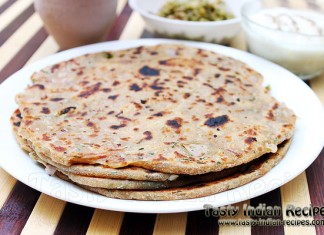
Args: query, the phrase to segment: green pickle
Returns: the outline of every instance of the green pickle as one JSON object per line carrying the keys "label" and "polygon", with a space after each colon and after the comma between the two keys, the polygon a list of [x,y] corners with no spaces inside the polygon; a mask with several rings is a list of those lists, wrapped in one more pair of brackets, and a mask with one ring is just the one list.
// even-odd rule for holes
{"label": "green pickle", "polygon": [[183,1],[177,0],[175,1],[168,1],[160,10],[158,14],[160,16],[167,18],[180,20],[191,21],[217,21],[231,19],[235,16],[231,13],[226,11],[226,8],[224,2],[220,0],[213,1],[207,0],[189,0]]}

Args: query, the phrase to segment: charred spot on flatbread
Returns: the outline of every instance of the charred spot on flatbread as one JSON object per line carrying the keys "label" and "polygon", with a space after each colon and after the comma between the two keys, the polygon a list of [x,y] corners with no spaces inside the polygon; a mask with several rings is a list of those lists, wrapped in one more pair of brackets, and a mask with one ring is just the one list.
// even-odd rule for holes
{"label": "charred spot on flatbread", "polygon": [[222,116],[214,117],[210,117],[205,123],[206,126],[211,127],[217,127],[221,126],[225,124],[229,121],[229,119],[227,115],[220,115]]}
{"label": "charred spot on flatbread", "polygon": [[152,68],[148,66],[143,66],[139,71],[139,73],[145,76],[157,76],[161,73],[160,72],[158,69]]}
{"label": "charred spot on flatbread", "polygon": [[130,90],[133,91],[137,92],[143,90],[135,83],[130,86]]}

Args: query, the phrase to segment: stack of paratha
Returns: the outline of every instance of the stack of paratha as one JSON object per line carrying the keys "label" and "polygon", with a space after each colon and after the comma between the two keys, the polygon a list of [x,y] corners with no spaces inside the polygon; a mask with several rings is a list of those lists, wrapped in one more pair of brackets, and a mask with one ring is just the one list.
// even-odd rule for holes
{"label": "stack of paratha", "polygon": [[46,171],[88,189],[113,198],[148,200],[170,200],[202,197],[243,185],[263,175],[276,165],[285,154],[294,130],[295,116],[291,110],[271,96],[266,88],[262,88],[262,76],[240,61],[212,52],[180,45],[165,44],[154,46],[84,55],[43,69],[32,76],[32,84],[15,98],[19,106],[11,119],[19,144],[35,160],[46,166]]}

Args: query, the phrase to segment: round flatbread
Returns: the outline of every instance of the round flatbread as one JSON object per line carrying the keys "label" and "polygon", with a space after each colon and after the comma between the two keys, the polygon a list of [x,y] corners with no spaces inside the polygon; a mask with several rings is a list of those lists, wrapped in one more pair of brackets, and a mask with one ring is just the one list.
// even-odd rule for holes
{"label": "round flatbread", "polygon": [[[132,200],[151,200],[155,201],[168,200],[179,200],[184,199],[197,198],[211,195],[241,186],[261,177],[273,168],[283,157],[287,151],[290,145],[290,140],[283,143],[279,148],[279,150],[275,153],[268,154],[268,158],[251,165],[246,171],[237,173],[233,175],[214,181],[203,183],[194,184],[192,186],[159,190],[110,190],[102,188],[91,187],[79,184],[81,187],[108,197],[113,198]],[[69,178],[58,171],[57,175],[61,178],[69,181]]]}
{"label": "round flatbread", "polygon": [[213,52],[181,45],[164,44],[155,46],[134,48],[126,50],[114,51],[84,55],[46,68],[34,74],[32,78],[33,84],[16,97],[23,118],[18,134],[32,143],[34,150],[45,155],[54,162],[68,166],[76,164],[98,164],[114,168],[122,168],[126,166],[134,166],[171,174],[188,174],[193,175],[219,171],[249,162],[269,152],[276,152],[279,144],[292,136],[295,123],[295,116],[291,110],[271,96],[267,90],[262,87],[262,76],[240,61]]}

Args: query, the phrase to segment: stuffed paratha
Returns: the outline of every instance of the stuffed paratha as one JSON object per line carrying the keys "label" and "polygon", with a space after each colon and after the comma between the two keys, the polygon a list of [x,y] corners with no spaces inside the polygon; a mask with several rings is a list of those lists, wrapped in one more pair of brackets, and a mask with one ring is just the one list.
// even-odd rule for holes
{"label": "stuffed paratha", "polygon": [[47,171],[90,190],[115,198],[143,200],[173,200],[206,196],[242,185],[262,176],[278,163],[288,148],[294,129],[296,117],[291,110],[271,96],[262,85],[263,80],[261,75],[242,62],[213,52],[181,45],[164,44],[155,46],[141,47],[124,50],[87,54],[43,69],[32,76],[32,84],[15,98],[20,108],[13,115],[11,120],[18,142],[25,151],[29,152],[31,157],[45,166]]}
{"label": "stuffed paratha", "polygon": [[[276,153],[270,153],[267,158],[263,159],[253,164],[246,170],[224,178],[210,182],[194,184],[188,187],[184,187],[160,190],[110,190],[102,188],[92,187],[78,184],[84,188],[111,198],[115,198],[131,200],[153,200],[157,201],[166,200],[179,200],[184,199],[197,198],[211,195],[235,188],[239,187],[263,176],[275,166],[276,166],[286,153],[290,145],[290,139],[282,144]],[[65,175],[58,172],[57,176],[69,182],[69,178]]]}
{"label": "stuffed paratha", "polygon": [[86,55],[48,67],[33,75],[33,84],[16,97],[23,117],[24,117],[18,134],[31,141],[35,150],[51,158],[54,162],[68,166],[75,164],[99,164],[115,168],[130,166],[136,166],[156,171],[174,174],[200,174],[218,171],[246,163],[267,153],[277,151],[277,145],[292,137],[295,121],[295,117],[292,111],[272,97],[262,85],[262,76],[240,61],[212,52],[180,45],[159,45],[150,47],[143,47]]}
{"label": "stuffed paratha", "polygon": [[139,190],[151,190],[173,188],[183,187],[189,185],[200,183],[204,183],[213,181],[217,180],[239,173],[244,172],[252,166],[261,162],[269,158],[268,154],[263,156],[246,164],[223,170],[219,172],[208,173],[201,175],[181,175],[177,178],[171,181],[164,181],[130,180],[123,180],[111,178],[95,177],[80,175],[73,174],[60,169],[53,166],[39,158],[36,155],[30,156],[34,159],[42,164],[46,167],[52,169],[53,174],[56,172],[60,172],[67,176],[72,182],[82,185],[87,186],[99,188],[111,189],[126,190],[134,189]]}

